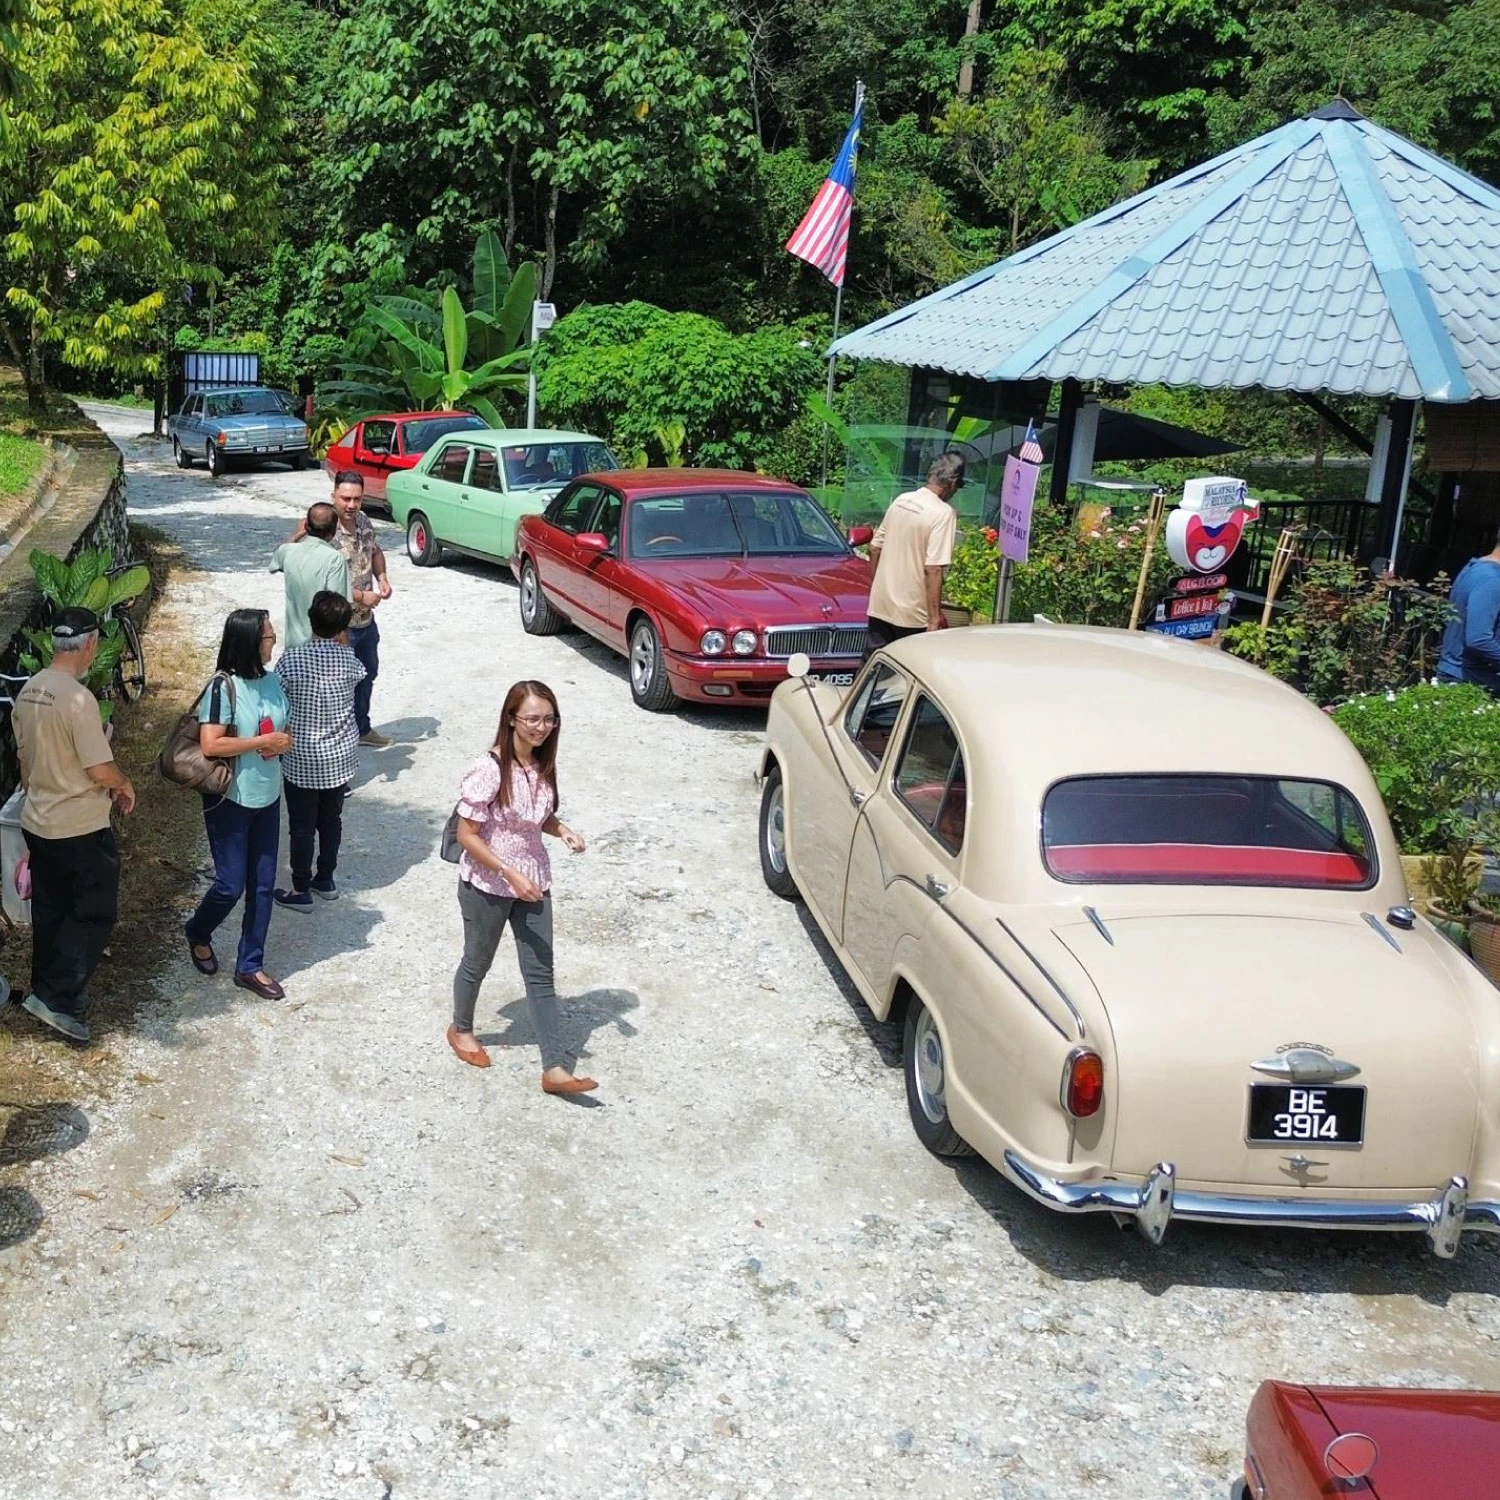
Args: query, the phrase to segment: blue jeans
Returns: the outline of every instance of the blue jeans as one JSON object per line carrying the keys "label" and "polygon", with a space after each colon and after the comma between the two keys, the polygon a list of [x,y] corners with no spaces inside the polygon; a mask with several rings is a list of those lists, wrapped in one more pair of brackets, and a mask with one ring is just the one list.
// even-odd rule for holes
{"label": "blue jeans", "polygon": [[356,688],[354,704],[357,729],[361,736],[371,732],[372,726],[370,714],[373,688],[379,669],[379,626],[373,618],[367,626],[350,627],[347,633],[349,646],[366,670],[366,676]]}
{"label": "blue jeans", "polygon": [[216,801],[205,798],[205,823],[215,868],[215,880],[184,928],[190,944],[208,946],[214,932],[243,897],[244,913],[235,969],[240,974],[253,974],[264,969],[264,948],[272,914],[280,831],[280,801],[261,808],[247,808],[224,797]]}

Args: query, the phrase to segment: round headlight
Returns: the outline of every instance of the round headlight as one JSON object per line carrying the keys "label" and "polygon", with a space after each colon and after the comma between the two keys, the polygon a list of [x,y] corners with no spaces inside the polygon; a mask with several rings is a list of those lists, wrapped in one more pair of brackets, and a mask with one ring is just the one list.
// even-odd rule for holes
{"label": "round headlight", "polygon": [[718,630],[709,630],[701,637],[700,648],[705,655],[719,655],[725,651],[727,642],[725,632]]}
{"label": "round headlight", "polygon": [[755,652],[757,644],[757,634],[754,630],[745,629],[736,632],[733,637],[732,648],[736,655],[747,656]]}

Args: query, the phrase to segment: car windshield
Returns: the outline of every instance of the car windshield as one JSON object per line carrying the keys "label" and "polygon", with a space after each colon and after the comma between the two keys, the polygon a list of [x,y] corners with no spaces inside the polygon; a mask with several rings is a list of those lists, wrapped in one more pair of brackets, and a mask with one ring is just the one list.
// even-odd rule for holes
{"label": "car windshield", "polygon": [[608,448],[601,442],[553,442],[506,446],[504,453],[507,487],[512,490],[557,488],[583,474],[614,470],[619,466]]}
{"label": "car windshield", "polygon": [[404,424],[404,441],[406,454],[423,454],[440,438],[456,431],[482,429],[486,425],[480,417],[468,414],[438,416],[410,421]]}
{"label": "car windshield", "polygon": [[1265,776],[1167,774],[1083,777],[1057,782],[1045,795],[1042,814],[1042,849],[1050,874],[1064,882],[1116,884],[1216,884],[1311,888],[1366,888],[1375,882],[1376,860],[1368,825],[1356,800],[1346,789],[1326,782]]}
{"label": "car windshield", "polygon": [[245,415],[272,415],[283,416],[287,414],[276,392],[268,390],[240,391],[208,396],[206,406],[208,416],[218,418]]}
{"label": "car windshield", "polygon": [[635,501],[631,507],[630,542],[632,555],[641,558],[700,556],[824,555],[847,556],[848,546],[827,516],[808,495],[795,491],[761,491],[734,493],[698,493],[653,497]]}

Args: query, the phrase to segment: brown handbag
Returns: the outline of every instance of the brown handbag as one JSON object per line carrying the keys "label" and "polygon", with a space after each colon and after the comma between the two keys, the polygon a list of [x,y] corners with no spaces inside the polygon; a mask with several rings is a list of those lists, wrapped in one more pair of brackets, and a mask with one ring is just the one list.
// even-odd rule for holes
{"label": "brown handbag", "polygon": [[234,682],[227,674],[215,673],[195,700],[192,707],[178,718],[157,759],[157,771],[168,783],[208,795],[222,797],[227,795],[233,780],[234,768],[232,758],[206,757],[201,748],[199,711],[204,698],[220,681],[228,691],[231,719],[237,709]]}

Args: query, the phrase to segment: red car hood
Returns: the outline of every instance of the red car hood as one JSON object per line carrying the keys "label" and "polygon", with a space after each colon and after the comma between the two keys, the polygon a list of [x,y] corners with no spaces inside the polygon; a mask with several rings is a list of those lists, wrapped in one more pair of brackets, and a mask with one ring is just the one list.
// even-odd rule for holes
{"label": "red car hood", "polygon": [[1313,1387],[1311,1392],[1338,1433],[1361,1432],[1376,1440],[1381,1454],[1368,1478],[1378,1500],[1478,1500],[1495,1494],[1495,1475],[1500,1472],[1500,1395],[1485,1392],[1336,1389]]}
{"label": "red car hood", "polygon": [[639,571],[668,588],[708,624],[761,626],[824,623],[863,623],[867,615],[871,568],[866,560],[857,556],[813,557],[779,555],[760,557],[704,558],[636,562]]}

